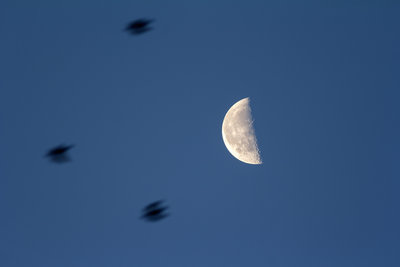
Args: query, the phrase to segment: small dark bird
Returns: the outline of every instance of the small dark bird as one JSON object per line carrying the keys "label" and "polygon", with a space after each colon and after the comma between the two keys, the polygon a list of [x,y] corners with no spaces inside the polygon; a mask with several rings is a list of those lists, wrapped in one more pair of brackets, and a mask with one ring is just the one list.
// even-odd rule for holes
{"label": "small dark bird", "polygon": [[51,161],[58,163],[64,163],[70,161],[70,159],[67,153],[67,151],[71,149],[75,145],[70,145],[68,146],[64,145],[60,145],[51,149],[50,149],[46,155],[46,157],[49,157]]}
{"label": "small dark bird", "polygon": [[169,215],[170,214],[165,213],[168,207],[162,206],[163,201],[159,200],[161,201],[156,201],[147,205],[144,209],[143,207],[143,213],[142,218],[147,220],[148,221],[155,222],[160,220],[163,219]]}
{"label": "small dark bird", "polygon": [[153,20],[145,19],[139,19],[130,23],[125,29],[125,30],[130,32],[131,34],[136,35],[142,34],[148,31],[152,30],[151,26],[150,28],[149,25],[149,24],[153,22]]}
{"label": "small dark bird", "polygon": [[162,200],[158,200],[158,201],[153,202],[149,204],[144,208],[143,207],[143,211],[149,211],[154,209],[158,207],[160,207],[160,206],[163,202]]}

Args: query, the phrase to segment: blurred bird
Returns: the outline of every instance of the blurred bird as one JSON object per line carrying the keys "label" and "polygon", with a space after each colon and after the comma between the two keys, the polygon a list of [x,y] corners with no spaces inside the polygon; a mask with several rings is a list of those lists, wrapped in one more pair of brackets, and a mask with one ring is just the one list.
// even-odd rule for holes
{"label": "blurred bird", "polygon": [[163,202],[162,200],[158,200],[158,201],[153,202],[149,204],[144,208],[143,207],[143,211],[149,211],[154,209],[160,207],[160,206]]}
{"label": "blurred bird", "polygon": [[67,151],[71,149],[75,145],[70,145],[68,146],[64,145],[60,145],[51,149],[50,149],[46,155],[46,157],[49,157],[51,161],[58,163],[62,163],[70,161],[70,159],[68,155],[67,156]]}
{"label": "blurred bird", "polygon": [[151,30],[153,29],[150,26],[149,28],[149,24],[153,22],[155,20],[143,19],[139,19],[130,23],[125,29],[127,31],[135,35],[141,34]]}
{"label": "blurred bird", "polygon": [[170,214],[165,213],[168,207],[162,206],[163,201],[159,200],[161,201],[156,201],[147,205],[144,209],[143,207],[143,213],[142,218],[147,220],[148,221],[155,222],[160,220],[168,216]]}

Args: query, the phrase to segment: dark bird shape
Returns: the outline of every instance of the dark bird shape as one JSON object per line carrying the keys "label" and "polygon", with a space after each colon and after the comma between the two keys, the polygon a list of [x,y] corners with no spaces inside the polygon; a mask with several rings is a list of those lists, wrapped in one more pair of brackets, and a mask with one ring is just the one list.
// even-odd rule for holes
{"label": "dark bird shape", "polygon": [[156,201],[147,205],[144,209],[143,207],[143,213],[142,218],[148,221],[155,222],[165,218],[165,217],[169,216],[169,214],[164,212],[169,208],[165,206],[162,206],[163,201],[159,200],[161,201]]}
{"label": "dark bird shape", "polygon": [[158,200],[158,201],[153,202],[149,204],[144,208],[143,207],[143,212],[149,211],[155,209],[159,208],[160,206],[163,202],[162,200]]}
{"label": "dark bird shape", "polygon": [[130,22],[125,29],[127,31],[134,35],[142,34],[148,31],[152,30],[151,26],[150,28],[149,25],[149,24],[153,22],[155,20],[143,19],[140,19]]}
{"label": "dark bird shape", "polygon": [[70,161],[70,159],[67,153],[74,145],[70,145],[68,146],[64,145],[60,145],[51,149],[50,149],[46,155],[46,157],[49,157],[51,161],[58,163],[62,163]]}

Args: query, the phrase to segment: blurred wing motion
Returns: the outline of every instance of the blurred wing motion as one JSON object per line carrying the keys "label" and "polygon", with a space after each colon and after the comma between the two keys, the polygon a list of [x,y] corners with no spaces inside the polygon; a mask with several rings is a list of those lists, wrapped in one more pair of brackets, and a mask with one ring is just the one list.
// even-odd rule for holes
{"label": "blurred wing motion", "polygon": [[153,202],[149,204],[144,208],[143,207],[143,212],[146,212],[157,208],[161,206],[160,205],[164,202],[162,200],[158,200],[158,201]]}
{"label": "blurred wing motion", "polygon": [[60,145],[51,149],[50,149],[46,155],[46,157],[49,157],[51,161],[52,161],[56,163],[64,163],[70,161],[70,158],[67,153],[74,145],[64,146],[66,145]]}
{"label": "blurred wing motion", "polygon": [[163,201],[159,200],[161,201],[156,201],[147,205],[147,206],[143,208],[143,211],[142,218],[148,221],[155,222],[165,218],[165,217],[169,216],[169,214],[164,212],[169,208],[166,206],[162,206],[163,202]]}
{"label": "blurred wing motion", "polygon": [[149,25],[149,24],[153,22],[155,20],[143,19],[140,19],[130,22],[125,29],[127,31],[134,35],[142,34],[148,31],[152,30],[151,26],[150,28]]}

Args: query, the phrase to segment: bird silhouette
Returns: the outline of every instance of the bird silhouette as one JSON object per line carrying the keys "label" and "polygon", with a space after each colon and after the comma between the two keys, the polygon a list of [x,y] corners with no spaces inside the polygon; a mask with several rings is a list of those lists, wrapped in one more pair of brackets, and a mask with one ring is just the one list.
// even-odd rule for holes
{"label": "bird silhouette", "polygon": [[148,31],[152,30],[152,28],[148,25],[154,21],[155,20],[143,19],[140,19],[133,21],[127,25],[128,26],[124,29],[134,35],[137,35],[142,34]]}
{"label": "bird silhouette", "polygon": [[50,149],[46,155],[46,157],[49,157],[51,161],[55,162],[56,163],[64,163],[70,161],[70,158],[67,153],[68,151],[69,150],[75,146],[73,145],[67,145],[69,146],[64,145],[60,145],[51,149]]}
{"label": "bird silhouette", "polygon": [[164,212],[169,208],[165,206],[161,206],[163,202],[163,201],[159,200],[161,201],[156,201],[147,205],[144,209],[143,207],[143,213],[142,218],[148,221],[155,222],[165,218],[165,217],[169,216],[169,214]]}
{"label": "bird silhouette", "polygon": [[160,207],[160,206],[163,202],[163,200],[160,200],[153,202],[149,204],[144,208],[143,207],[143,211],[149,211],[154,209]]}

